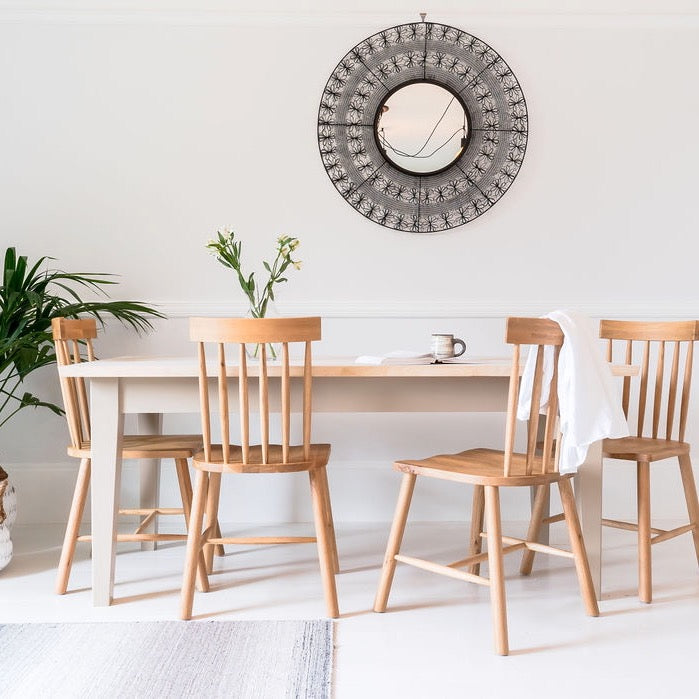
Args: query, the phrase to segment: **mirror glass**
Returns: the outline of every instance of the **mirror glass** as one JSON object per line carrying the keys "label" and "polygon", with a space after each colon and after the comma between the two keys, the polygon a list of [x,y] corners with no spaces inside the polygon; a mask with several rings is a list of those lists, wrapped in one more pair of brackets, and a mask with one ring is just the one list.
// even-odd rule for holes
{"label": "mirror glass", "polygon": [[468,117],[462,102],[455,94],[441,86],[426,82],[418,82],[405,85],[391,94],[379,108],[376,121],[376,139],[385,157],[395,166],[411,174],[432,174],[443,170],[457,161],[466,147],[468,135]]}

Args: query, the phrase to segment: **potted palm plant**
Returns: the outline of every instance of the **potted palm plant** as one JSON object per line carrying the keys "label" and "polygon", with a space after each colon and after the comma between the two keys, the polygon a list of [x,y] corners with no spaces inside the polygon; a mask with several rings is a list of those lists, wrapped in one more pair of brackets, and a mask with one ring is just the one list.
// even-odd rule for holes
{"label": "potted palm plant", "polygon": [[[30,266],[26,256],[18,255],[14,247],[8,247],[5,253],[0,294],[0,430],[21,410],[28,408],[44,408],[59,414],[63,412],[60,407],[25,390],[24,382],[28,376],[40,368],[55,363],[55,358],[51,329],[51,320],[56,317],[92,316],[102,323],[107,316],[115,318],[139,332],[152,329],[152,319],[165,317],[160,312],[141,302],[108,300],[105,287],[118,283],[111,275],[100,273],[72,273],[48,268],[50,257],[43,256]],[[8,484],[7,475],[0,467],[0,569],[9,562],[11,551],[9,528],[16,509],[16,497],[13,487]],[[82,296],[85,292],[99,295],[91,300],[83,300]]]}

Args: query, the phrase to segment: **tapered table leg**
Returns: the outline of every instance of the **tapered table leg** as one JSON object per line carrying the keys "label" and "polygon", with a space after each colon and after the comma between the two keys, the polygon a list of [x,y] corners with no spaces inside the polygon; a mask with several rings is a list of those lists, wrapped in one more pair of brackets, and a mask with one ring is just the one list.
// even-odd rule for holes
{"label": "tapered table leg", "polygon": [[[539,534],[537,538],[538,542],[547,545],[550,543],[550,525],[547,523],[542,523],[539,529]],[[539,419],[537,433],[537,442],[543,444],[545,436],[546,416],[540,414]],[[550,489],[547,489],[544,502],[541,511],[542,517],[547,518],[550,514]],[[537,487],[530,487],[530,504],[531,510],[533,513],[537,491]]]}
{"label": "tapered table leg", "polygon": [[590,445],[585,462],[581,465],[575,478],[575,494],[581,527],[589,564],[590,571],[597,599],[601,600],[601,566],[602,544],[602,479],[603,474],[602,441]]}
{"label": "tapered table leg", "polygon": [[111,604],[113,593],[116,544],[116,521],[120,488],[123,415],[121,407],[120,380],[116,378],[92,378],[91,383],[91,413],[92,477],[91,481],[92,525],[92,586],[94,606],[107,606]]}
{"label": "tapered table leg", "polygon": [[[139,497],[141,509],[153,509],[158,507],[160,491],[160,459],[141,459],[140,464],[140,480]],[[137,417],[137,423],[138,433],[142,435],[162,435],[162,414],[156,413],[139,413]],[[158,518],[154,517],[150,524],[142,532],[158,534]],[[141,550],[157,550],[157,541],[142,541]]]}

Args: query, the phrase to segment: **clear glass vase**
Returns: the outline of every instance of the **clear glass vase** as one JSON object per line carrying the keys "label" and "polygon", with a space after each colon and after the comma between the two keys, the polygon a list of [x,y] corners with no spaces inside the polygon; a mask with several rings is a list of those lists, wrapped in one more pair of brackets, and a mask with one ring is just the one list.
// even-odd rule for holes
{"label": "clear glass vase", "polygon": [[[266,343],[266,358],[268,362],[273,361],[279,361],[281,358],[281,343]],[[261,361],[261,352],[262,342],[255,344],[245,344],[247,358],[255,363]],[[271,302],[268,302],[264,316],[260,315],[251,308],[248,312],[248,317],[253,318],[262,318],[260,317],[270,318],[279,317],[275,304]]]}
{"label": "clear glass vase", "polygon": [[[281,357],[281,343],[266,343],[266,358],[268,362],[273,361],[279,361]],[[256,344],[245,344],[247,358],[258,363],[261,359],[261,349],[262,345],[260,342]]]}

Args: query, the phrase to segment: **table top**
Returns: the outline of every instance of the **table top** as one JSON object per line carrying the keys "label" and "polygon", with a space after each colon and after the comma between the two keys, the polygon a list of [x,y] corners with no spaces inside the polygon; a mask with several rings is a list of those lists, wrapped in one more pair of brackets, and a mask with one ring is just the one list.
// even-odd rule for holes
{"label": "table top", "polygon": [[[355,357],[329,357],[325,358],[314,358],[312,376],[317,377],[354,378],[369,377],[425,377],[429,378],[450,377],[509,377],[511,369],[511,358],[481,358],[437,364],[421,365],[361,365],[355,363]],[[198,361],[193,357],[128,356],[105,359],[59,367],[60,375],[88,378],[182,378],[198,376]],[[617,376],[630,376],[638,373],[638,366],[610,365],[613,374]],[[292,360],[290,366],[290,376],[302,376],[302,362]],[[280,363],[270,362],[267,370],[270,376],[281,375]],[[231,363],[226,366],[230,376],[235,377],[238,372],[238,364]],[[258,372],[258,365],[250,362],[248,366],[249,374],[255,376]],[[207,367],[209,374],[215,376],[217,371],[217,363],[211,362]]]}

